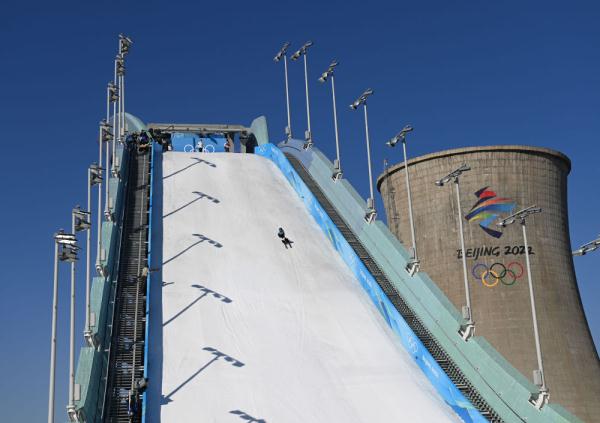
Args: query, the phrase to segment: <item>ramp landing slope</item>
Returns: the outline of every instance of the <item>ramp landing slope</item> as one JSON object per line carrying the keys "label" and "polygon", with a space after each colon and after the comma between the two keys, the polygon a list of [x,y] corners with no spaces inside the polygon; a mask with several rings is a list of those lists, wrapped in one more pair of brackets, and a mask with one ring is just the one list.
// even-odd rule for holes
{"label": "ramp landing slope", "polygon": [[[149,383],[146,422],[217,422],[256,421],[292,423],[321,422],[385,423],[393,421],[420,422],[457,422],[461,421],[443,401],[393,333],[277,167],[264,157],[248,154],[166,152],[162,157],[162,196],[155,197],[155,211],[162,209],[162,240],[152,239],[156,246],[162,244],[161,282],[152,284],[148,367]],[[287,250],[277,236],[279,226],[294,244]]]}

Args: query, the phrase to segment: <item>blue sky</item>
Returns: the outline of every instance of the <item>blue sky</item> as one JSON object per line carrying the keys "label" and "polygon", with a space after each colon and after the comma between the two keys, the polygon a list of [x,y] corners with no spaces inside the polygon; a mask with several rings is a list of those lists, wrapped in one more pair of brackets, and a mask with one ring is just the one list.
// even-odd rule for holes
{"label": "blue sky", "polygon": [[[101,2],[31,2],[3,6],[3,23],[0,29],[0,121],[4,146],[0,161],[3,237],[0,247],[0,320],[5,328],[0,333],[0,406],[5,421],[42,421],[46,416],[52,274],[52,234],[58,227],[70,227],[70,208],[85,201],[85,169],[96,156],[97,123],[104,115],[105,84],[111,79],[118,32],[130,34],[135,42],[127,63],[127,109],[147,121],[249,123],[256,115],[267,115],[272,140],[280,140],[285,122],[282,68],[271,61],[283,41],[291,41],[294,47],[311,38],[315,43],[309,54],[312,124],[316,142],[332,158],[334,154],[330,91],[315,81],[333,57],[340,61],[336,83],[345,174],[364,196],[367,192],[362,119],[346,110],[348,104],[368,86],[376,90],[369,109],[375,175],[380,173],[384,156],[397,161],[381,144],[408,122],[416,128],[410,150],[412,156],[465,145],[524,144],[554,148],[567,154],[574,164],[569,180],[570,231],[574,247],[599,235],[600,192],[596,180],[598,170],[600,118],[600,6],[593,2],[450,2],[446,1],[400,2],[239,2]],[[596,344],[600,343],[600,312],[595,305],[600,289],[594,268],[600,263],[600,254],[575,259],[580,291]],[[61,284],[57,400],[58,415],[62,417],[66,401],[68,313],[67,266]],[[305,127],[302,65],[290,64],[293,127],[298,135]],[[83,278],[81,274],[78,311],[82,315],[76,332],[81,334],[83,317]]]}

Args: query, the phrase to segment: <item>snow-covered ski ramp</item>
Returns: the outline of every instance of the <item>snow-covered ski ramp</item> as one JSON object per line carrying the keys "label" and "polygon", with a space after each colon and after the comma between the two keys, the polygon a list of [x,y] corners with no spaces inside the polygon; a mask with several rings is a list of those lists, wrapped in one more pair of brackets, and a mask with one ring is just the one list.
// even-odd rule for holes
{"label": "snow-covered ski ramp", "polygon": [[[217,153],[213,154],[167,152],[162,157],[161,190],[155,191],[153,213],[161,213],[160,237],[153,236],[153,243],[160,246],[160,266],[152,270],[163,279],[151,286],[146,422],[214,422],[323,423],[454,422],[460,420],[444,402],[391,330],[280,171],[271,161],[257,155]],[[294,243],[287,250],[275,234],[280,226]]]}

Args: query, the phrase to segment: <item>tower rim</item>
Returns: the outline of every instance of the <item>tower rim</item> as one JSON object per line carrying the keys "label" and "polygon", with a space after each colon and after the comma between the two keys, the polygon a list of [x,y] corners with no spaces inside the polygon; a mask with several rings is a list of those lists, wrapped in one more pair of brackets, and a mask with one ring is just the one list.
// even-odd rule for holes
{"label": "tower rim", "polygon": [[[474,153],[489,152],[519,152],[527,154],[546,156],[559,159],[565,164],[568,175],[571,170],[571,161],[567,155],[557,150],[544,147],[521,145],[494,145],[492,146],[479,146],[463,147],[451,149],[430,153],[412,158],[407,161],[407,165],[410,166],[423,162],[450,156],[455,156]],[[378,191],[381,192],[381,185],[387,177],[404,168],[404,163],[401,162],[390,167],[378,176],[376,186]]]}

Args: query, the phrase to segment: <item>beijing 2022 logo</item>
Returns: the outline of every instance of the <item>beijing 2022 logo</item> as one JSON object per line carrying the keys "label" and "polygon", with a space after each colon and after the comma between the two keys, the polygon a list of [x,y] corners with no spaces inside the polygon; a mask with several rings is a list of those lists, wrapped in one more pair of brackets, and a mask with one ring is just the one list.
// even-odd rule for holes
{"label": "beijing 2022 logo", "polygon": [[498,230],[496,223],[501,213],[510,213],[514,210],[516,203],[512,200],[508,198],[497,197],[497,195],[494,191],[487,189],[490,187],[485,187],[474,193],[478,199],[464,219],[470,222],[478,222],[481,229],[494,238],[501,238],[502,232]]}

